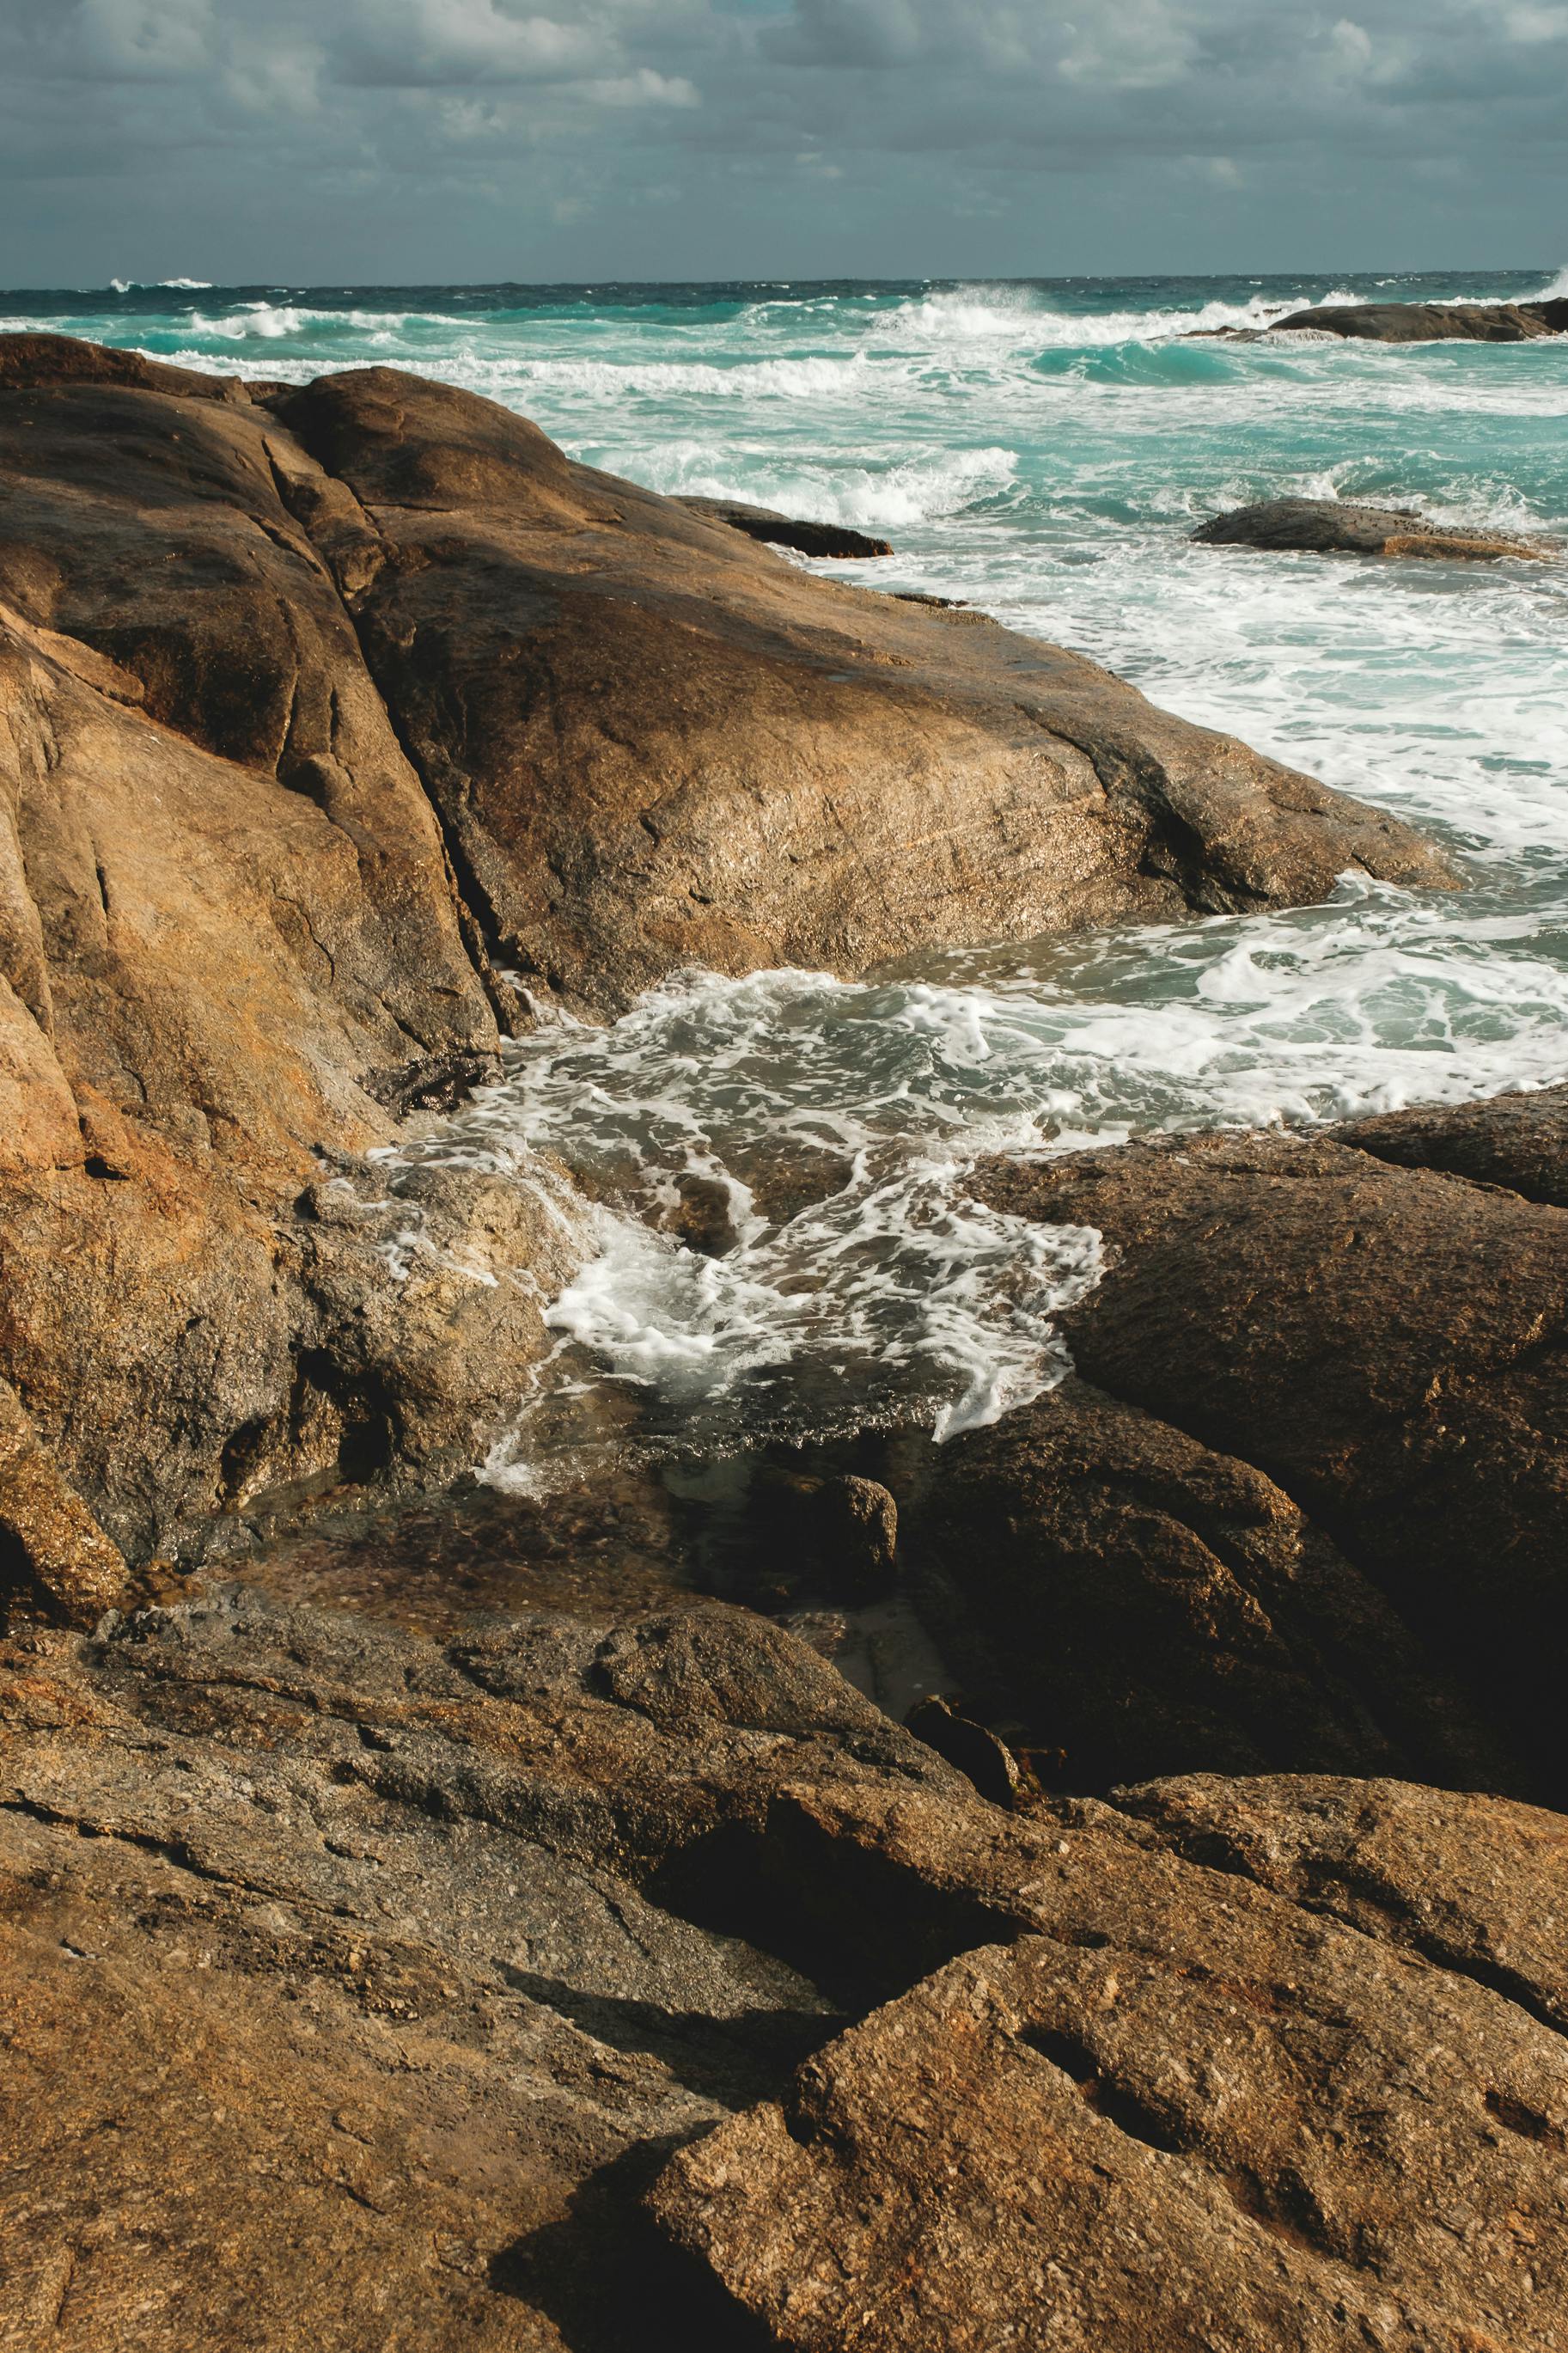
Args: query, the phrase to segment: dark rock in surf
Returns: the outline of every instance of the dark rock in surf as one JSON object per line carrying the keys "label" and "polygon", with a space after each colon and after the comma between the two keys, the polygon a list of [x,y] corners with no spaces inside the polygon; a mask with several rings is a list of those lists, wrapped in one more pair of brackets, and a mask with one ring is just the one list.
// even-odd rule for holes
{"label": "dark rock in surf", "polygon": [[1194,543],[1274,551],[1437,559],[1491,561],[1506,558],[1548,559],[1559,551],[1552,543],[1517,534],[1434,523],[1411,509],[1381,507],[1354,501],[1289,498],[1259,502],[1222,514],[1192,532]]}
{"label": "dark rock in surf", "polygon": [[1275,334],[1307,331],[1348,339],[1402,343],[1449,340],[1514,343],[1568,332],[1567,298],[1512,303],[1331,304],[1298,312],[1272,322],[1267,332]]}
{"label": "dark rock in surf", "polygon": [[1507,1093],[1458,1104],[1422,1105],[1346,1123],[1334,1132],[1341,1142],[1399,1166],[1441,1171],[1509,1191],[1533,1201],[1568,1210],[1568,1086],[1560,1085],[1529,1092]]}
{"label": "dark rock in surf", "polygon": [[791,549],[808,557],[845,560],[866,560],[889,557],[895,552],[889,543],[846,526],[794,519],[764,508],[723,499],[685,496],[678,503],[707,520],[725,524],[763,543]]}

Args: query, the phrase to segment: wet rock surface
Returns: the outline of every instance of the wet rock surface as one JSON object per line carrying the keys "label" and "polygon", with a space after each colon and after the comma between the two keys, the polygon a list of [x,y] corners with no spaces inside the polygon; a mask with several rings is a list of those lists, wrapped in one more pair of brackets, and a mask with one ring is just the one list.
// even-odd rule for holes
{"label": "wet rock surface", "polygon": [[1346,2314],[1372,2344],[1546,2348],[1563,2327],[1568,2062],[1544,2015],[1561,1998],[1562,1827],[1528,1809],[1379,1783],[1192,1780],[1005,1814],[791,1638],[732,1609],[662,1610],[600,1624],[536,1612],[437,1641],[359,1617],[279,1606],[242,1590],[75,1634],[37,1630],[0,1652],[0,1933],[6,1947],[0,2068],[20,2158],[4,2170],[7,2323],[57,2346],[552,2347],[991,2344],[1004,2317],[1087,2349],[1202,2342],[1203,2316],[1246,2314],[1258,2343],[1342,2344]]}
{"label": "wet rock surface", "polygon": [[1273,322],[1267,332],[1315,332],[1349,339],[1396,343],[1457,340],[1510,343],[1568,332],[1568,299],[1513,303],[1338,304],[1316,308]]}
{"label": "wet rock surface", "polygon": [[[1160,1588],[1159,1554],[1214,1578],[1216,1609],[1227,1582],[1189,1543],[1205,1525],[1232,1538],[1204,1548],[1236,1576],[1286,1645],[1247,1650],[1241,1592],[1208,1663],[1238,1678],[1226,1710],[1240,1743],[1260,1737],[1260,1693],[1303,1643],[1325,1642],[1333,1677],[1347,1673],[1398,1757],[1449,1779],[1477,1717],[1505,1753],[1522,1761],[1526,1793],[1560,1799],[1568,1772],[1554,1692],[1568,1611],[1561,1537],[1568,1486],[1568,1217],[1546,1201],[1353,1148],[1353,1128],[1341,1140],[1321,1135],[1204,1135],[1071,1157],[1037,1170],[994,1167],[984,1197],[1024,1214],[1098,1227],[1116,1256],[1099,1288],[1065,1323],[1080,1377],[1227,1463],[1200,1459],[1154,1502],[1168,1524],[1147,1564],[1123,1567],[1147,1626]],[[1041,1546],[1046,1578],[1061,1580],[1069,1610],[1079,1565],[1133,1534],[1141,1504],[1126,1461],[1105,1463],[1091,1425],[1088,1478],[1072,1472],[1073,1430],[1062,1421],[1030,1466],[1027,1446],[987,1508],[1005,1511],[1007,1478],[1034,1479],[1066,1551]],[[1450,1117],[1455,1156],[1474,1156],[1487,1105],[1372,1124],[1411,1140],[1435,1163]],[[1315,1591],[1305,1561],[1268,1596],[1269,1539],[1238,1560],[1233,1540],[1255,1514],[1324,1563]],[[1505,1099],[1494,1166],[1532,1126],[1521,1099]],[[1405,1667],[1375,1691],[1365,1661],[1403,1651]],[[1309,1739],[1347,1725],[1342,1688]],[[1357,1769],[1385,1771],[1363,1725]],[[1067,1491],[1053,1488],[1053,1447],[1067,1451]],[[1167,1620],[1196,1632],[1200,1616],[1184,1600]],[[1187,1697],[1217,1694],[1215,1673],[1198,1672]],[[1381,1594],[1404,1633],[1356,1595]],[[1477,1753],[1461,1778],[1493,1778]],[[1168,1459],[1173,1441],[1153,1433],[1150,1452]],[[1292,1763],[1331,1762],[1309,1745]],[[1042,1430],[1052,1432],[1050,1399],[1037,1409]],[[1540,1098],[1540,1140],[1555,1108]],[[1012,1455],[1005,1427],[990,1444]],[[1433,1739],[1450,1759],[1436,1772]]]}
{"label": "wet rock surface", "polygon": [[765,544],[786,547],[809,557],[860,560],[888,557],[895,552],[889,543],[846,526],[794,519],[768,509],[726,499],[686,496],[678,502],[705,519],[726,524]]}
{"label": "wet rock surface", "polygon": [[1195,543],[1266,550],[1449,560],[1494,561],[1510,558],[1545,560],[1558,551],[1546,542],[1511,533],[1473,530],[1430,522],[1414,509],[1386,508],[1354,501],[1293,498],[1264,501],[1226,512],[1200,526],[1191,535]]}

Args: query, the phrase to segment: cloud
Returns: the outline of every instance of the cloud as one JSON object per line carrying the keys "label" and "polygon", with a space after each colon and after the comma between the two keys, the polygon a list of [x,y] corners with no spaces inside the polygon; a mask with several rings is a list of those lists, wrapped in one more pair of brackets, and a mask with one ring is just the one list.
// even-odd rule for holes
{"label": "cloud", "polygon": [[538,81],[578,75],[605,61],[606,47],[595,27],[563,23],[542,15],[513,13],[501,0],[359,0],[351,23],[336,43],[341,76],[345,81],[391,87],[426,88],[498,81]]}
{"label": "cloud", "polygon": [[0,277],[32,283],[52,274],[381,276],[688,274],[709,256],[717,275],[876,272],[1093,268],[1111,247],[1133,270],[1176,246],[1194,268],[1246,251],[1250,268],[1315,250],[1330,265],[1517,257],[1549,272],[1563,236],[1564,160],[1560,121],[1568,0],[0,0]]}

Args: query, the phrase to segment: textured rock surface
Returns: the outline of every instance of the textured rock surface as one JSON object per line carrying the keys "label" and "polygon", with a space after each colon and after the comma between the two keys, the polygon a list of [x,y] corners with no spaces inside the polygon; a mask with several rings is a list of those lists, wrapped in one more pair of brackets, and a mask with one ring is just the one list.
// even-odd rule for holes
{"label": "textured rock surface", "polygon": [[[5,2342],[72,2349],[545,2348],[994,2345],[1022,2321],[1085,2353],[1205,2343],[1203,2316],[1247,2316],[1246,2344],[1344,2345],[1347,2316],[1373,2345],[1545,2352],[1563,2330],[1568,2059],[1543,2018],[1560,2002],[1567,1857],[1552,1817],[1388,1784],[1191,1781],[1005,1815],[789,1637],[734,1610],[664,1611],[606,1625],[535,1615],[435,1644],[366,1620],[275,1608],[244,1593],[113,1622],[97,1639],[40,1629],[0,1650],[0,2079],[10,2130],[0,2178]],[[638,2201],[664,2168],[652,2204],[667,2232],[721,2282],[662,2258]]]}
{"label": "textured rock surface", "polygon": [[1036,1405],[952,1441],[930,1458],[925,1533],[927,1611],[973,1702],[984,1694],[992,1720],[1018,1722],[1031,1746],[1061,1754],[1052,1767],[1075,1789],[1102,1789],[1117,1779],[1191,1770],[1392,1772],[1471,1787],[1519,1786],[1524,1772],[1503,1734],[1489,1735],[1453,1676],[1443,1676],[1376,1586],[1254,1463],[1203,1444],[1177,1427],[1072,1378]]}
{"label": "textured rock surface", "polygon": [[731,970],[790,963],[848,972],[924,945],[1019,935],[1121,916],[1317,897],[1348,862],[1405,879],[1440,877],[1437,855],[1402,828],[1226,740],[1168,717],[1091,664],[966,615],[939,612],[820,579],[673,501],[574,465],[526,421],[470,395],[372,369],[274,397],[278,418],[334,481],[333,501],[299,509],[350,601],[371,666],[445,823],[461,874],[502,961],[576,997],[613,1006],[683,960]]}
{"label": "textured rock surface", "polygon": [[1269,333],[1310,330],[1352,339],[1399,343],[1452,340],[1517,342],[1568,331],[1568,299],[1518,303],[1346,304],[1306,311],[1272,322]]}
{"label": "textured rock surface", "polygon": [[[1097,1291],[1065,1323],[1081,1377],[1212,1450],[1262,1472],[1388,1601],[1506,1741],[1523,1749],[1539,1777],[1533,1794],[1559,1795],[1568,1770],[1556,1694],[1568,1605],[1562,1533],[1568,1504],[1568,1217],[1558,1208],[1429,1169],[1400,1167],[1329,1137],[1204,1135],[1069,1158],[1037,1170],[996,1168],[985,1180],[986,1198],[1022,1213],[1099,1228],[1118,1257]],[[1431,1155],[1447,1114],[1421,1114]],[[1455,1118],[1473,1152],[1478,1109]],[[1510,1103],[1501,1134],[1518,1133],[1521,1115]]]}
{"label": "textured rock surface", "polygon": [[1432,522],[1414,510],[1379,507],[1352,501],[1291,498],[1265,501],[1225,512],[1192,533],[1194,543],[1279,551],[1352,554],[1395,557],[1489,561],[1509,558],[1547,559],[1557,551],[1546,542],[1510,533],[1475,531]]}
{"label": "textured rock surface", "polygon": [[128,1577],[124,1560],[47,1455],[9,1384],[0,1380],[0,1601],[26,1608],[47,1618],[90,1624],[126,1596]]}
{"label": "textured rock surface", "polygon": [[1436,1169],[1509,1190],[1535,1201],[1568,1209],[1568,1087],[1557,1086],[1529,1093],[1506,1094],[1467,1104],[1420,1106],[1346,1124],[1337,1131],[1339,1139],[1363,1151],[1396,1165]]}

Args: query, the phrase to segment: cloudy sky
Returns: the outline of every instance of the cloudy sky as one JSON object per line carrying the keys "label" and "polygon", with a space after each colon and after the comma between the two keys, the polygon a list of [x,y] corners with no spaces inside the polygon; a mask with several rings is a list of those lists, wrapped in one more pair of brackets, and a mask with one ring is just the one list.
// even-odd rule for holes
{"label": "cloudy sky", "polygon": [[858,275],[1033,275],[1176,270],[1559,267],[1568,259],[1568,6],[1563,0],[1348,0],[1349,14],[1306,0],[0,0],[0,284],[85,286],[121,277],[312,282]]}

